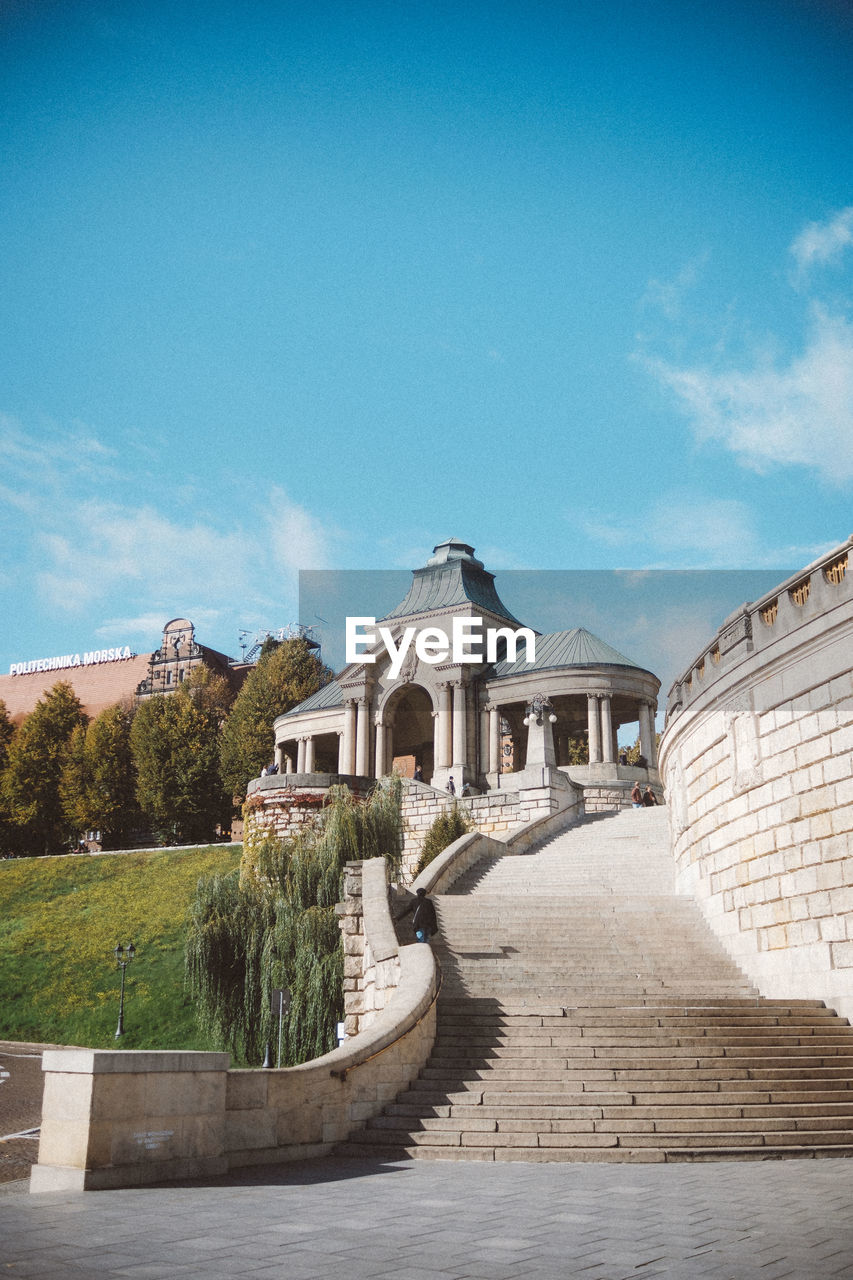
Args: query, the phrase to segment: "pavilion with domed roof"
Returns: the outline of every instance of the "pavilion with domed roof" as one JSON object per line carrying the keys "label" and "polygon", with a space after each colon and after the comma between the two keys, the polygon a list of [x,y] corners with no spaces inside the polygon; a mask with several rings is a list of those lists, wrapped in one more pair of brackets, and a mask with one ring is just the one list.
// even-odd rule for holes
{"label": "pavilion with domed roof", "polygon": [[[423,661],[411,645],[396,675],[391,674],[391,655],[383,645],[365,648],[363,660],[349,663],[332,682],[275,721],[276,758],[281,772],[378,778],[395,770],[410,775],[416,763],[426,783],[445,790],[452,776],[457,794],[465,784],[474,793],[569,784],[631,783],[641,774],[658,786],[654,722],[660,680],[581,626],[535,636],[535,657],[529,662],[523,642],[514,655],[501,638],[495,660],[487,662],[484,648],[475,661]],[[409,594],[377,626],[389,628],[396,644],[406,628],[436,628],[450,635],[453,619],[480,617],[484,630],[513,631],[522,626],[501,601],[491,572],[475,556],[473,547],[453,537],[438,544],[424,567],[414,570]],[[620,725],[638,723],[644,770],[618,765],[617,735]],[[569,746],[578,739],[588,742],[589,764],[569,764]],[[509,746],[513,772],[502,770],[502,757]]]}

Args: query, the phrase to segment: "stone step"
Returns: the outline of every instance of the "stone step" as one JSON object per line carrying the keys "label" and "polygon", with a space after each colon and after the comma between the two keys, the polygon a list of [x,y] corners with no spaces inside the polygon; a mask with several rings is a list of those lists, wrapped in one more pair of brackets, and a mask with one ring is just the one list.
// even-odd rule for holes
{"label": "stone step", "polygon": [[668,846],[667,815],[662,811],[622,813],[575,825],[524,856],[502,856],[474,867],[435,900],[441,928],[434,947],[443,971],[435,1049],[419,1077],[347,1144],[347,1151],[432,1159],[618,1161],[810,1158],[853,1154],[853,1030],[820,1000],[764,1000],[723,950],[693,898],[673,892],[674,866]]}
{"label": "stone step", "polygon": [[625,1123],[662,1122],[668,1125],[743,1121],[749,1125],[769,1123],[774,1128],[814,1120],[818,1126],[828,1120],[834,1121],[831,1127],[845,1127],[847,1122],[853,1123],[853,1102],[790,1103],[783,1107],[770,1104],[727,1106],[721,1103],[715,1105],[671,1106],[665,1098],[655,1106],[588,1105],[570,1106],[465,1104],[445,1101],[427,1105],[420,1101],[399,1101],[386,1107],[385,1115],[413,1118],[441,1118],[465,1121],[469,1118],[483,1118],[505,1121],[536,1121],[550,1128],[556,1123],[582,1121]]}

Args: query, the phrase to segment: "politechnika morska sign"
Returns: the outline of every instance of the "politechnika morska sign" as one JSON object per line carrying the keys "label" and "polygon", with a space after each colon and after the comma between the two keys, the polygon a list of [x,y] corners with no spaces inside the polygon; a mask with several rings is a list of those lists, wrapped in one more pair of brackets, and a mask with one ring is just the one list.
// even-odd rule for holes
{"label": "politechnika morska sign", "polygon": [[129,646],[117,646],[103,649],[65,655],[14,663],[11,664],[9,674],[13,676],[80,667],[127,660],[136,656]]}

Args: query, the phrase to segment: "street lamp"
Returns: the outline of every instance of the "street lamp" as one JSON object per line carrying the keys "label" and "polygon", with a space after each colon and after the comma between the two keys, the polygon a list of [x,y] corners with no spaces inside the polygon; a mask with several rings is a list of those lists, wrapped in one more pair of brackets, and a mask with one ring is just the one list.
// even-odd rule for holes
{"label": "street lamp", "polygon": [[558,721],[549,698],[546,694],[536,694],[531,699],[526,708],[526,715],[523,722],[526,727],[532,724],[542,725],[543,717],[547,712],[549,721],[552,725]]}
{"label": "street lamp", "polygon": [[126,948],[122,948],[121,944],[117,944],[114,950],[114,956],[118,967],[121,971],[121,983],[120,1004],[117,1029],[115,1033],[116,1040],[124,1034],[123,1016],[125,985],[125,975],[127,967],[132,961],[136,953],[131,941]]}

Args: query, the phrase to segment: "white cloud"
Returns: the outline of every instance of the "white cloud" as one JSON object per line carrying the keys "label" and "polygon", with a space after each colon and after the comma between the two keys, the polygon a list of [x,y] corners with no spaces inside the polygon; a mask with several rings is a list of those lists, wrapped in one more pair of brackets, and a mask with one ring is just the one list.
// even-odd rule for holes
{"label": "white cloud", "polygon": [[800,465],[813,469],[834,485],[853,480],[853,328],[846,318],[816,305],[812,308],[811,327],[804,351],[782,368],[765,362],[745,371],[714,372],[707,368],[677,368],[662,361],[649,362],[649,367],[677,398],[700,438],[719,440],[746,465],[763,472],[776,465]]}
{"label": "white cloud", "polygon": [[645,294],[641,301],[641,307],[661,312],[668,320],[675,320],[680,317],[685,296],[699,281],[709,261],[710,253],[706,250],[687,262],[673,279],[667,280],[651,279],[648,283]]}
{"label": "white cloud", "polygon": [[298,569],[326,567],[337,531],[328,529],[280,488],[270,486],[236,519],[231,509],[218,514],[201,495],[177,497],[164,483],[158,487],[156,500],[117,500],[115,495],[139,492],[139,478],[90,432],[81,429],[63,433],[54,427],[28,432],[15,420],[0,414],[0,444],[4,458],[4,483],[0,488],[0,513],[5,509],[6,549],[20,585],[55,614],[97,620],[95,635],[117,634],[150,643],[170,617],[185,615],[193,618],[202,641],[223,648],[240,626],[281,626],[296,619]]}
{"label": "white cloud", "polygon": [[813,222],[808,224],[791,244],[790,249],[801,275],[805,274],[812,266],[819,265],[838,260],[845,248],[853,243],[853,206],[849,206],[839,212],[826,222]]}
{"label": "white cloud", "polygon": [[735,498],[708,497],[691,490],[671,490],[646,506],[633,512],[630,524],[615,518],[573,516],[573,520],[589,539],[608,548],[630,547],[630,561],[642,564],[639,569],[619,570],[619,578],[630,587],[641,590],[654,571],[664,569],[784,568],[810,562],[831,548],[832,544],[768,544],[762,534],[752,507]]}

